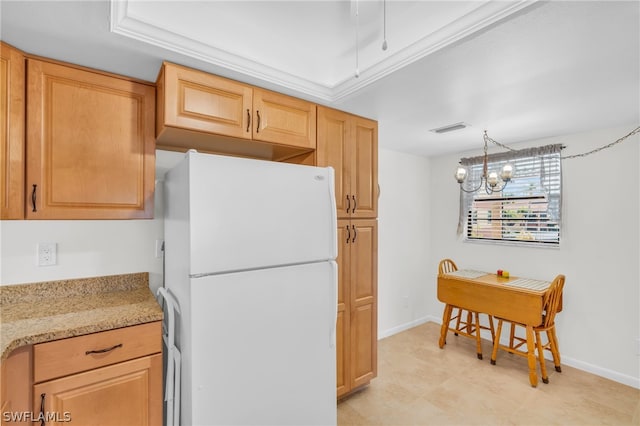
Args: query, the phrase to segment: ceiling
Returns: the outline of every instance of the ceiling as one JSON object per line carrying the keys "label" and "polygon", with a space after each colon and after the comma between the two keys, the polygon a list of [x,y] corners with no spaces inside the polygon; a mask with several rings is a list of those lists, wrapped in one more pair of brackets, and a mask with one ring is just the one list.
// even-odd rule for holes
{"label": "ceiling", "polygon": [[[154,82],[162,60],[172,61],[379,120],[379,146],[426,157],[480,149],[485,128],[494,139],[506,144],[615,126],[629,126],[629,131],[640,123],[640,1],[402,1],[398,0],[304,1],[52,1],[0,1],[0,35],[3,40],[27,52]],[[432,129],[460,122],[468,123],[468,128],[438,135]],[[388,49],[382,49],[385,33]]]}

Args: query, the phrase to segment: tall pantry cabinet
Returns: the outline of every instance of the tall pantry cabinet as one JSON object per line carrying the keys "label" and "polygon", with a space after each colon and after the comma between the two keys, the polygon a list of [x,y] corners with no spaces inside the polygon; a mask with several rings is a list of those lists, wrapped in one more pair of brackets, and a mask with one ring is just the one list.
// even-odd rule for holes
{"label": "tall pantry cabinet", "polygon": [[337,396],[341,397],[366,384],[377,375],[377,208],[378,192],[377,169],[377,122],[329,108],[318,106],[317,115],[317,126],[318,130],[316,160],[317,166],[331,166],[335,169],[336,200],[338,215],[338,264],[339,268],[338,291],[338,311],[336,341],[337,361]]}

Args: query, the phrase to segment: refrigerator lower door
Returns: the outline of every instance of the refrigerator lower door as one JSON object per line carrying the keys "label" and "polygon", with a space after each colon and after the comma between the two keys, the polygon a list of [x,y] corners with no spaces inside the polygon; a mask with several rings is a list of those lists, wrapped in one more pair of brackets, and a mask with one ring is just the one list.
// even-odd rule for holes
{"label": "refrigerator lower door", "polygon": [[191,336],[190,377],[183,379],[190,388],[190,401],[183,400],[183,416],[188,409],[189,423],[196,425],[335,425],[337,421],[336,400],[336,363],[335,342],[337,267],[333,261],[200,277],[191,280]]}

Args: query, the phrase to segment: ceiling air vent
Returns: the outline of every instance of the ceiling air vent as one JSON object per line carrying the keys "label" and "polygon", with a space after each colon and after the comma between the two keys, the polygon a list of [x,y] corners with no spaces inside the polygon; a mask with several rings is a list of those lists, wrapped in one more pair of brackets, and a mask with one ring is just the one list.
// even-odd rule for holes
{"label": "ceiling air vent", "polygon": [[469,124],[463,122],[459,122],[438,128],[429,130],[432,132],[439,133],[444,133],[457,130],[463,129],[470,126]]}

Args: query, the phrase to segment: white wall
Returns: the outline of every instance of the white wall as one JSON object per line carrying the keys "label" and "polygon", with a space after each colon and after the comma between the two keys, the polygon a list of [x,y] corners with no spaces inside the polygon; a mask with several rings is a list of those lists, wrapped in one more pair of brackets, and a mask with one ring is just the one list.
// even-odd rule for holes
{"label": "white wall", "polygon": [[[508,270],[513,275],[550,280],[560,273],[566,276],[562,313],[556,319],[561,353],[564,363],[640,388],[640,300],[639,193],[640,135],[635,136],[618,145],[587,157],[563,161],[563,222],[560,249],[529,248],[464,242],[456,234],[459,195],[458,185],[451,176],[459,158],[474,152],[431,159],[431,246],[430,271],[435,271],[440,258],[451,257],[461,267],[492,271],[500,268]],[[521,146],[538,146],[557,143],[566,145],[563,155],[580,153],[612,142],[631,131],[637,124],[624,127],[532,141]],[[433,277],[429,281],[428,312],[441,316],[443,307],[436,299],[436,281]]]}
{"label": "white wall", "polygon": [[430,176],[428,159],[387,150],[379,149],[379,181],[381,190],[379,201],[378,260],[378,322],[379,338],[385,337],[426,321],[428,313],[429,287],[425,281],[429,276],[430,257],[429,248],[429,186]]}
{"label": "white wall", "polygon": [[[162,220],[98,221],[1,221],[1,260],[0,283],[5,285],[140,272],[150,272],[150,287],[157,287],[161,281],[162,260],[155,257],[155,239],[161,239],[163,234]],[[36,266],[37,244],[40,242],[57,242],[57,264],[52,266]]]}
{"label": "white wall", "polygon": [[[428,320],[441,321],[443,306],[436,298],[436,272],[438,259],[451,256],[462,267],[492,270],[502,267],[517,275],[549,280],[559,273],[567,275],[563,312],[557,318],[563,362],[640,388],[639,356],[640,320],[640,283],[639,138],[636,134],[635,139],[589,157],[564,162],[564,222],[561,248],[556,250],[464,243],[456,235],[458,207],[458,189],[452,175],[459,158],[470,153],[427,159],[387,150],[379,150],[379,178],[381,189],[379,204],[379,334],[381,338]],[[0,283],[4,285],[51,280],[149,271],[152,289],[162,282],[162,261],[154,256],[155,240],[163,236],[162,219],[133,221],[0,221]],[[611,142],[631,130],[625,127],[530,142],[523,145],[534,146],[560,142],[568,146],[564,154],[576,153]],[[58,266],[35,267],[36,244],[41,241],[58,243]],[[180,154],[157,151],[158,180],[180,158]],[[156,218],[162,218],[162,184],[156,190]]]}
{"label": "white wall", "polygon": [[[34,220],[0,221],[0,285],[6,285],[140,272],[149,272],[150,286],[154,292],[162,283],[162,259],[155,256],[155,243],[157,239],[163,239],[164,231],[162,215],[162,182],[157,182],[155,201],[154,220],[91,220],[81,221],[59,220],[38,221]],[[41,267],[36,265],[37,246],[39,242],[57,242],[57,265]],[[157,178],[162,179],[164,172],[180,158],[181,154],[163,151],[158,151],[156,160],[158,172]]]}

